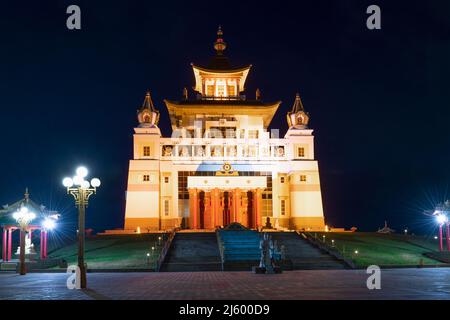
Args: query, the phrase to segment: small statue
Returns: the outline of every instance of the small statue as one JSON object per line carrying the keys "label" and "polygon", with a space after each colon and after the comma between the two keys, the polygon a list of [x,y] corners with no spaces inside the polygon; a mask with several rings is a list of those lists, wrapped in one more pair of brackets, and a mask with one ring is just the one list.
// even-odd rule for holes
{"label": "small statue", "polygon": [[183,148],[182,146],[181,155],[183,157],[189,157],[190,155],[189,156],[189,151],[187,147],[185,145]]}
{"label": "small statue", "polygon": [[[28,255],[32,255],[36,254],[36,249],[35,251],[34,245],[31,240],[30,234],[28,231],[25,236],[25,254]],[[19,255],[20,253],[20,246],[18,246],[16,254]]]}
{"label": "small statue", "polygon": [[199,157],[203,157],[205,155],[205,151],[204,151],[203,147],[198,147],[197,150],[197,156]]}
{"label": "small statue", "polygon": [[222,152],[221,147],[215,147],[214,150],[214,156],[220,157],[221,155],[222,157]]}
{"label": "small statue", "polygon": [[164,156],[172,156],[172,148],[171,146],[168,146],[164,147]]}
{"label": "small statue", "polygon": [[281,157],[284,156],[284,149],[283,147],[279,147],[275,150],[277,150],[277,156]]}
{"label": "small statue", "polygon": [[270,217],[266,217],[266,223],[264,227],[264,229],[273,229],[272,225],[271,224]]}

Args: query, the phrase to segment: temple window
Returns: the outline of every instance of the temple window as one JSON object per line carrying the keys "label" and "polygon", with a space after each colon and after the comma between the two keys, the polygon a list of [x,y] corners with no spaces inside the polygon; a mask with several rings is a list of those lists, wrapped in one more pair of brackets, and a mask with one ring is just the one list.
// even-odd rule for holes
{"label": "temple window", "polygon": [[227,96],[227,95],[225,91],[226,85],[226,81],[224,80],[216,80],[216,96],[219,97],[223,97]]}
{"label": "temple window", "polygon": [[297,154],[298,157],[305,157],[305,151],[304,147],[300,147],[296,150],[298,151]]}
{"label": "temple window", "polygon": [[150,155],[150,146],[144,146],[143,149],[143,156],[145,157],[149,157]]}
{"label": "temple window", "polygon": [[285,177],[280,177],[280,183],[285,183]]}
{"label": "temple window", "polygon": [[143,181],[145,182],[149,182],[150,180],[150,175],[143,175]]}
{"label": "temple window", "polygon": [[165,184],[169,183],[169,178],[170,177],[166,176],[164,178],[164,183],[167,183]]}
{"label": "temple window", "polygon": [[221,97],[224,96],[225,96],[225,87],[222,85],[218,85],[217,88],[217,96]]}
{"label": "temple window", "polygon": [[169,204],[170,206],[169,200],[164,200],[164,212],[165,216],[168,216],[169,214]]}
{"label": "temple window", "polygon": [[284,200],[281,200],[281,206],[280,204],[281,210],[281,215],[283,215],[283,217],[286,213],[286,200],[282,199]]}
{"label": "temple window", "polygon": [[214,96],[214,85],[208,85],[207,88],[207,96]]}
{"label": "temple window", "polygon": [[306,175],[300,175],[300,181],[302,182],[306,182],[307,180],[307,179]]}
{"label": "temple window", "polygon": [[258,139],[258,135],[259,131],[257,130],[249,130],[248,133],[248,138],[251,139]]}
{"label": "temple window", "polygon": [[236,96],[235,86],[233,85],[229,85],[227,86],[228,96]]}

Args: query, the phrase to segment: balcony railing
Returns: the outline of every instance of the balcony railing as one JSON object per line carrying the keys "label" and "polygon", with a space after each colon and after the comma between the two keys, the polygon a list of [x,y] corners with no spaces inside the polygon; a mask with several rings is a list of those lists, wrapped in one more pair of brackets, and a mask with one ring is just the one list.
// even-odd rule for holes
{"label": "balcony railing", "polygon": [[223,101],[242,101],[246,100],[246,96],[245,95],[231,96],[209,96],[198,94],[197,95],[197,100],[204,100]]}
{"label": "balcony railing", "polygon": [[186,138],[172,139],[162,139],[161,144],[161,159],[196,160],[285,160],[288,158],[287,153],[287,147],[286,140],[282,139],[216,139]]}

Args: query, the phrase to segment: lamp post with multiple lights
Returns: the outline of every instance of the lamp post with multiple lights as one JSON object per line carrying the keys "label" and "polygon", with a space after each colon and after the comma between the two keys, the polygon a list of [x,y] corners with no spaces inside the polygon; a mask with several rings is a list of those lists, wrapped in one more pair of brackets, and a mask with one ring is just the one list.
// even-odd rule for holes
{"label": "lamp post with multiple lights", "polygon": [[88,205],[89,197],[96,193],[96,188],[100,187],[101,181],[97,178],[93,178],[90,182],[84,179],[88,176],[88,170],[84,167],[79,167],[76,171],[76,175],[72,178],[68,177],[63,179],[63,184],[67,189],[67,193],[72,195],[75,200],[75,204],[79,211],[78,224],[78,265],[80,272],[80,288],[86,288],[87,283],[86,276],[86,266],[84,260],[85,232],[85,210]]}
{"label": "lamp post with multiple lights", "polygon": [[36,215],[33,211],[32,213],[27,207],[23,206],[13,214],[13,218],[15,219],[19,226],[20,232],[20,260],[19,271],[20,275],[26,275],[25,256],[25,248],[26,244],[25,237],[28,227],[32,220],[36,219]]}

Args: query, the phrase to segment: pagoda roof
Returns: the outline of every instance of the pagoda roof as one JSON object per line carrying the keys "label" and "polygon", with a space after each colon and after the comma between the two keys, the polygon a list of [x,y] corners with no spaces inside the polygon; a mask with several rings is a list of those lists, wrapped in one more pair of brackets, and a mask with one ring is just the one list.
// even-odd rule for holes
{"label": "pagoda roof", "polygon": [[215,55],[206,66],[202,66],[194,63],[190,63],[192,67],[201,71],[209,73],[235,73],[244,71],[249,69],[253,66],[251,64],[242,66],[232,66],[229,61],[228,57],[221,55]]}
{"label": "pagoda roof", "polygon": [[57,214],[57,212],[47,210],[44,205],[40,205],[30,199],[27,188],[24,195],[24,198],[12,204],[7,204],[2,206],[0,210],[0,225],[16,224],[16,222],[12,216],[12,214],[18,210],[22,207],[26,207],[35,213],[36,213],[37,218],[42,218],[52,214]]}
{"label": "pagoda roof", "polygon": [[228,99],[200,99],[196,100],[184,100],[178,101],[164,100],[170,116],[172,126],[174,126],[176,122],[176,118],[180,116],[184,116],[188,114],[207,114],[230,115],[259,115],[263,117],[264,125],[267,129],[271,121],[281,102],[279,101],[268,103],[258,100]]}

